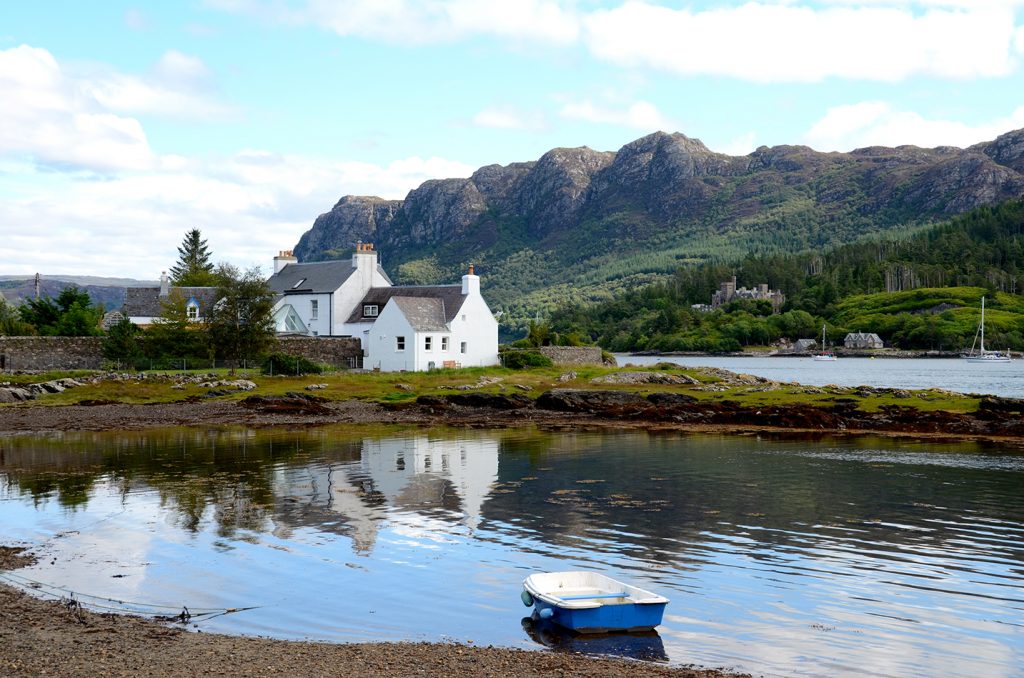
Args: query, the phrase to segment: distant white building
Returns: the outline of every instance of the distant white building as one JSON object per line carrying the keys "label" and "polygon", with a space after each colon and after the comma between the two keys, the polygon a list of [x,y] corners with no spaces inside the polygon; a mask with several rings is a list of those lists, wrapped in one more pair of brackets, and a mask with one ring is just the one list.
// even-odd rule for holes
{"label": "distant white building", "polygon": [[377,261],[377,254],[372,245],[359,243],[351,260],[299,264],[291,252],[282,252],[275,260],[275,273],[267,283],[278,298],[274,311],[277,332],[313,336],[350,336],[359,338],[364,352],[363,367],[385,371],[419,371],[447,367],[485,366],[498,364],[498,323],[480,293],[480,280],[471,266],[459,285],[421,286],[394,286]]}

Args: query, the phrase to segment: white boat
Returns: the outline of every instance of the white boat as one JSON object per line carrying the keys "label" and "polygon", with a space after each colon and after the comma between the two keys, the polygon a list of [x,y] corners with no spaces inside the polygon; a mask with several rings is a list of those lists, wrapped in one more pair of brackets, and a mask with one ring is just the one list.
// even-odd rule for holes
{"label": "white boat", "polygon": [[813,359],[817,361],[834,361],[838,359],[833,352],[826,350],[826,325],[823,323],[822,332],[822,342],[821,351],[813,356]]}
{"label": "white boat", "polygon": [[660,624],[668,599],[640,588],[628,585],[599,573],[580,571],[539,573],[528,576],[523,584],[522,600],[525,605],[535,607],[534,614],[539,620],[547,620],[578,633],[634,632],[651,630]]}
{"label": "white boat", "polygon": [[[985,297],[983,296],[981,300],[981,319],[969,354],[964,357],[966,361],[974,363],[1001,363],[1010,362],[1009,350],[1004,353],[997,351],[987,351],[985,348],[984,338],[985,322]],[[980,349],[975,353],[976,345]]]}

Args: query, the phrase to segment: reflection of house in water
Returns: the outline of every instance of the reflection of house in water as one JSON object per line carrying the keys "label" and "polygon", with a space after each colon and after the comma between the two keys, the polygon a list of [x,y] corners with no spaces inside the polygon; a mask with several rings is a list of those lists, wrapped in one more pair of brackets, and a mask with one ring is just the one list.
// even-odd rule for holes
{"label": "reflection of house in water", "polygon": [[285,537],[292,529],[307,525],[330,531],[339,531],[351,537],[356,551],[368,551],[373,548],[381,521],[401,522],[401,514],[412,512],[438,520],[453,519],[474,529],[480,521],[483,504],[498,476],[498,440],[491,438],[467,439],[435,439],[420,436],[412,438],[368,439],[363,441],[358,461],[324,463],[283,469],[276,493],[278,498],[277,533]]}

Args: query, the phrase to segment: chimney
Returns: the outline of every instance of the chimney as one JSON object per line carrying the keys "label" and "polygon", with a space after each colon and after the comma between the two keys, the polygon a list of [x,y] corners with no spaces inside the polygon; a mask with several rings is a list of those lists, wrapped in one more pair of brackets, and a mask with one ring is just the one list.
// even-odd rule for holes
{"label": "chimney", "polygon": [[475,275],[473,264],[469,264],[468,273],[462,277],[462,295],[479,294],[480,284],[480,280],[479,276]]}
{"label": "chimney", "polygon": [[356,243],[356,249],[352,259],[352,267],[358,270],[363,270],[371,272],[376,269],[377,263],[377,254],[372,243],[364,243],[360,241]]}
{"label": "chimney", "polygon": [[160,290],[159,297],[169,297],[169,280],[166,271],[162,271],[160,278]]}
{"label": "chimney", "polygon": [[297,263],[297,259],[291,250],[286,250],[284,251],[279,251],[279,254],[273,258],[274,266],[274,274],[279,273],[287,264]]}

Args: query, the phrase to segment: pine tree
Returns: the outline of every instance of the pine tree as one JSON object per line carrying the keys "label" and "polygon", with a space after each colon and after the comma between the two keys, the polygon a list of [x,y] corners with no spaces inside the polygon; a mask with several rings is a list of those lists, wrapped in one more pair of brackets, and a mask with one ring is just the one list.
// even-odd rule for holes
{"label": "pine tree", "polygon": [[178,248],[179,260],[171,269],[171,283],[176,286],[214,286],[217,282],[207,245],[207,241],[202,239],[199,229],[192,229],[186,235],[182,243]]}

